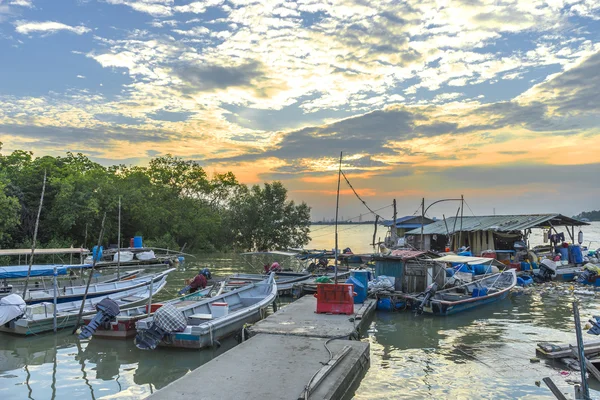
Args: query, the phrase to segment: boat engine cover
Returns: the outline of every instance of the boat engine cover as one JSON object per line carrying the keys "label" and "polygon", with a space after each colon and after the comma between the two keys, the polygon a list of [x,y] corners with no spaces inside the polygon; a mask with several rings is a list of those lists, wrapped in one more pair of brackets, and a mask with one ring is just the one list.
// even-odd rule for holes
{"label": "boat engine cover", "polygon": [[166,304],[159,308],[156,312],[154,316],[154,324],[160,328],[167,332],[180,332],[184,331],[187,325],[187,321],[185,317],[174,305],[170,304]]}

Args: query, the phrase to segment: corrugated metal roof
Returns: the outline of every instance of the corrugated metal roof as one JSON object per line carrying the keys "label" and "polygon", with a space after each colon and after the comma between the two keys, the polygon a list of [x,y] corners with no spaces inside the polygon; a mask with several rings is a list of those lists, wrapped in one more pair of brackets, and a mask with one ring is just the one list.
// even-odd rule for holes
{"label": "corrugated metal roof", "polygon": [[[410,227],[406,225],[416,224],[420,227],[421,223],[421,216],[416,216],[407,216],[396,218],[396,226],[399,228],[406,227]],[[389,227],[393,225],[393,220],[387,220],[382,223],[385,227]],[[430,224],[436,221],[425,216],[424,220],[425,224]],[[416,220],[410,224],[405,222],[413,220]]]}
{"label": "corrugated metal roof", "polygon": [[[505,232],[518,231],[531,228],[547,226],[551,224],[554,226],[575,226],[588,225],[590,224],[559,214],[529,214],[527,215],[507,215],[485,216],[463,216],[462,221],[462,231],[468,232],[475,231],[492,231]],[[461,218],[451,217],[446,219],[445,224],[443,220],[424,226],[423,231],[424,234],[439,234],[444,235],[448,233],[457,232],[461,230]],[[417,235],[421,234],[421,227],[405,233],[409,235]]]}

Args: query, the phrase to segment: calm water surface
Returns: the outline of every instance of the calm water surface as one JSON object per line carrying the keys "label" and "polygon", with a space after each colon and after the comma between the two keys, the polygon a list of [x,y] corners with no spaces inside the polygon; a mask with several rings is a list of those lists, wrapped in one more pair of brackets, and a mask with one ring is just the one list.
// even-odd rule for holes
{"label": "calm water surface", "polygon": [[[503,302],[447,318],[415,317],[409,313],[378,313],[363,335],[371,344],[371,366],[356,392],[355,399],[437,398],[467,399],[474,398],[490,398],[553,399],[552,395],[543,383],[536,385],[543,377],[550,376],[572,399],[573,383],[579,380],[577,374],[565,372],[562,365],[549,362],[531,363],[530,358],[535,357],[536,343],[542,341],[575,342],[570,302],[575,298],[567,286],[549,286],[513,296]],[[145,352],[138,350],[131,341],[93,339],[80,341],[67,330],[55,335],[49,334],[23,338],[0,334],[0,399],[134,399],[146,396],[236,345],[235,339],[224,341],[222,348],[197,351],[167,349]],[[253,272],[262,265],[262,258],[242,259],[239,255],[200,255],[196,260],[188,258],[185,265],[170,275],[167,287],[156,300],[172,298],[183,285],[183,280],[195,274],[200,266],[210,265],[220,276],[240,271]],[[340,247],[350,247],[356,252],[369,252],[374,229],[370,225],[340,226],[339,235]],[[315,226],[312,233],[313,241],[308,247],[333,249],[333,228],[329,226]],[[582,321],[600,313],[600,307],[595,297],[580,297]],[[585,242],[593,241],[591,248],[600,247],[600,223],[584,228]],[[600,387],[592,386],[594,398],[600,398]],[[377,237],[384,237],[385,230],[380,230]],[[587,340],[598,339],[584,333]],[[542,239],[534,236],[532,243]]]}

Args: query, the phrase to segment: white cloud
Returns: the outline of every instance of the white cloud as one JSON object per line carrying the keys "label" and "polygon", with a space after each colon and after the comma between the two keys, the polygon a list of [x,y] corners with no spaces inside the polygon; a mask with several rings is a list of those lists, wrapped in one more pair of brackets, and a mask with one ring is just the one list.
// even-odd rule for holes
{"label": "white cloud", "polygon": [[87,78],[83,75],[77,75],[76,77],[80,79],[84,79]]}
{"label": "white cloud", "polygon": [[108,4],[119,5],[124,5],[130,7],[136,11],[146,13],[158,17],[172,16],[172,8],[173,0],[107,0]]}
{"label": "white cloud", "polygon": [[69,31],[81,35],[90,31],[90,29],[82,25],[78,26],[72,26],[64,24],[59,22],[51,21],[37,22],[20,20],[15,22],[15,30],[19,33],[24,34],[28,34],[36,32],[45,33],[55,33],[62,30]]}
{"label": "white cloud", "polygon": [[13,0],[8,4],[12,5],[24,7],[33,8],[33,5],[31,0]]}

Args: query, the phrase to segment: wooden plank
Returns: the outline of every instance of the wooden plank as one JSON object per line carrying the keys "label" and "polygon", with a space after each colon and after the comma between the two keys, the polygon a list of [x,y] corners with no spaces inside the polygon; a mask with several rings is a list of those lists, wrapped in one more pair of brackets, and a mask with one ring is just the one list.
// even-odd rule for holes
{"label": "wooden plank", "polygon": [[568,400],[549,377],[545,377],[547,378],[543,378],[543,381],[549,388],[558,400]]}
{"label": "wooden plank", "polygon": [[[555,358],[559,358],[570,357],[572,353],[569,344],[559,344],[539,343],[536,349],[537,353],[551,359]],[[584,348],[585,354],[592,354],[600,352],[600,342],[597,341],[593,342],[589,342],[584,344]]]}
{"label": "wooden plank", "polygon": [[[584,362],[585,360],[586,367],[595,378],[600,382],[600,372],[587,357],[584,357]],[[578,359],[578,350],[571,346],[571,350],[576,359]]]}

